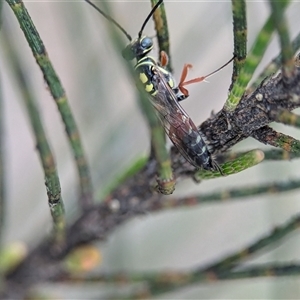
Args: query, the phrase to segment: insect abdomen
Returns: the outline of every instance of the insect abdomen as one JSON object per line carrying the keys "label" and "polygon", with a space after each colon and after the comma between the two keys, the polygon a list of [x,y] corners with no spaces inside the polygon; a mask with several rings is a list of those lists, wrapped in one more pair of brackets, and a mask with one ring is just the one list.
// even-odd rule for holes
{"label": "insect abdomen", "polygon": [[182,142],[183,142],[186,153],[189,157],[188,161],[189,161],[195,166],[199,168],[203,168],[207,170],[215,170],[213,161],[207,145],[206,144],[203,138],[198,131],[192,131],[187,135],[182,137]]}

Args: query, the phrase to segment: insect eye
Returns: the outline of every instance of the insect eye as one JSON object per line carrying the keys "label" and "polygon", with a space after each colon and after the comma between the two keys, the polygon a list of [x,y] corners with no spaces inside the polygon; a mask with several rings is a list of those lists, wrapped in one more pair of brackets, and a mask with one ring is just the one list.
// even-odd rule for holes
{"label": "insect eye", "polygon": [[123,58],[129,61],[133,60],[135,57],[135,53],[133,51],[131,44],[127,46],[122,52],[122,54]]}
{"label": "insect eye", "polygon": [[153,45],[153,43],[152,39],[148,37],[144,37],[144,39],[143,37],[140,43],[143,49],[146,50],[151,49]]}

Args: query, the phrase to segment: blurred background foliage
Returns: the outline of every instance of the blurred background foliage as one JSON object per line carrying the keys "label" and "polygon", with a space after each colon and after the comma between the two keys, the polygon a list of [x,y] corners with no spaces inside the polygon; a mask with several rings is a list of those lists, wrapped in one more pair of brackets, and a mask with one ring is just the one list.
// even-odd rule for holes
{"label": "blurred background foliage", "polygon": [[[139,156],[148,153],[150,144],[148,128],[136,100],[135,88],[125,69],[123,59],[115,50],[110,40],[107,21],[82,1],[42,1],[24,3],[46,47],[49,57],[63,84],[80,131],[82,140],[91,169],[93,182],[97,196],[119,174]],[[196,265],[206,265],[249,244],[287,220],[300,209],[298,190],[276,195],[265,195],[240,201],[206,204],[196,207],[145,215],[124,225],[112,234],[106,242],[99,245],[102,259],[98,271],[104,272],[121,271],[158,271],[168,269],[187,270]],[[18,87],[10,69],[10,64],[5,53],[5,44],[0,40],[0,55],[2,111],[4,127],[3,145],[5,158],[4,164],[7,201],[5,215],[4,245],[19,241],[31,248],[50,232],[51,226],[43,175],[34,140]],[[191,77],[205,75],[220,66],[232,56],[233,48],[231,2],[209,2],[165,1],[171,40],[171,52],[175,75],[178,80],[183,63],[192,63]],[[38,102],[40,112],[57,164],[67,216],[70,220],[76,216],[79,186],[73,158],[65,137],[65,131],[55,104],[49,93],[26,41],[10,8],[3,2],[2,21],[3,27],[14,39],[14,43]],[[283,299],[292,298],[299,294],[299,277],[282,277],[278,278],[260,278],[203,284],[165,295],[164,299],[216,299],[220,298]],[[190,195],[233,187],[250,185],[297,177],[299,161],[267,162],[230,177],[206,181],[198,185],[189,180],[177,185],[175,195]],[[196,124],[200,124],[214,111],[220,110],[226,99],[232,71],[230,66],[203,83],[189,87],[191,97],[182,104]],[[110,1],[111,14],[134,37],[151,8],[149,2]],[[111,292],[109,287],[57,284],[54,290],[52,285],[44,285],[39,288],[51,298],[92,298],[105,297],[105,291]],[[300,245],[297,231],[275,248],[254,258],[249,262],[290,262],[299,258]],[[247,2],[248,34],[248,44],[250,47],[257,33],[269,15],[269,6],[264,2]],[[294,1],[289,7],[286,13],[292,38],[299,32],[299,20],[300,2]],[[279,53],[278,39],[275,35],[254,78],[271,59]],[[265,147],[252,139],[247,139],[233,149],[242,150]],[[300,133],[297,129],[275,124],[274,128],[299,139]],[[144,32],[151,36],[155,35],[151,20]],[[157,46],[152,55],[157,55]]]}

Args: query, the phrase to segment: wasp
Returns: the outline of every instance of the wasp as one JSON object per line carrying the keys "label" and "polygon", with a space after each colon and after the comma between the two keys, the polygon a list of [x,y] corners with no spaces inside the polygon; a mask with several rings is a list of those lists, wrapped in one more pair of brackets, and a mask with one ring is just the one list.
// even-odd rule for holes
{"label": "wasp", "polygon": [[140,80],[149,96],[150,101],[154,107],[166,133],[174,145],[190,164],[198,169],[201,168],[212,171],[217,171],[222,172],[218,164],[213,158],[211,154],[204,135],[199,131],[194,123],[179,103],[181,101],[185,99],[189,96],[188,92],[183,86],[197,82],[201,82],[221,69],[231,62],[232,59],[220,68],[210,74],[187,81],[185,81],[190,64],[184,66],[179,84],[176,84],[172,74],[165,68],[167,64],[167,54],[162,51],[160,62],[158,62],[152,57],[149,54],[153,48],[153,42],[152,38],[143,35],[143,31],[147,23],[157,9],[163,2],[163,0],[158,1],[144,21],[136,39],[132,40],[131,36],[112,18],[106,14],[89,0],[84,0],[87,2],[122,31],[130,42],[126,48],[122,51],[122,56],[129,61],[136,59],[136,63],[134,67]]}

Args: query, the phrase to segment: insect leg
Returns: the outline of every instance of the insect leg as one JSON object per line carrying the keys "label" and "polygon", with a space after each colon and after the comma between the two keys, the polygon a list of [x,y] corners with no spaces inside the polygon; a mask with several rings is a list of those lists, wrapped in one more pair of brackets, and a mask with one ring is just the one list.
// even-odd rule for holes
{"label": "insect leg", "polygon": [[160,64],[162,67],[166,67],[168,65],[169,59],[168,55],[165,51],[161,51],[160,54]]}
{"label": "insect leg", "polygon": [[234,57],[232,58],[222,66],[216,70],[204,76],[199,77],[186,81],[185,80],[187,76],[188,70],[193,66],[190,64],[185,64],[183,68],[180,80],[178,87],[181,92],[182,92],[183,96],[179,97],[178,96],[178,101],[179,101],[183,100],[189,96],[189,92],[188,91],[184,86],[194,83],[202,82],[203,81],[209,77],[213,75],[222,69],[230,63],[234,58]]}
{"label": "insect leg", "polygon": [[178,101],[184,100],[185,99],[189,96],[189,92],[188,91],[184,86],[190,84],[200,82],[204,80],[209,76],[209,75],[196,78],[193,79],[188,81],[185,81],[186,78],[188,73],[188,69],[192,68],[192,65],[190,64],[185,64],[183,68],[180,80],[178,87],[180,91],[181,91],[183,95],[180,97],[179,97]]}

